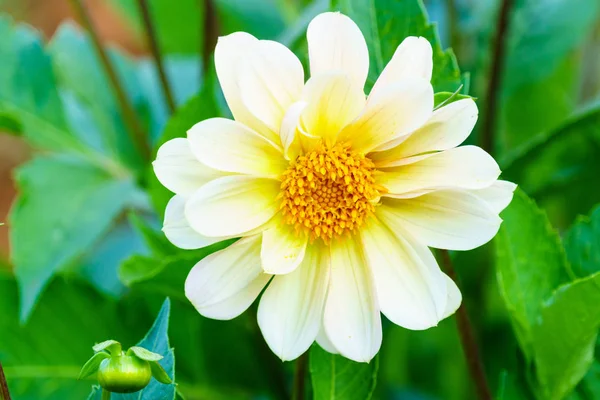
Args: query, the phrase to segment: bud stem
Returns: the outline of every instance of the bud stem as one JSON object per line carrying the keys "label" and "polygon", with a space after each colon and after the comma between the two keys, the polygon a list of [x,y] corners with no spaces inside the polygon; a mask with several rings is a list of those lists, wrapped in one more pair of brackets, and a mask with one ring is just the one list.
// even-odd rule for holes
{"label": "bud stem", "polygon": [[111,396],[111,392],[103,388],[102,391],[102,395],[101,399],[104,400],[110,400]]}
{"label": "bud stem", "polygon": [[11,400],[10,393],[9,394],[8,386],[1,363],[0,364],[0,400]]}

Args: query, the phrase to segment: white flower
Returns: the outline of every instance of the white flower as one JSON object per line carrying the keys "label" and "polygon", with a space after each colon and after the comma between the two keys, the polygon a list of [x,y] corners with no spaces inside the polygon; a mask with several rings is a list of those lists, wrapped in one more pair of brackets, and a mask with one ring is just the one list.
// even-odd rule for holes
{"label": "white flower", "polygon": [[402,42],[367,98],[363,90],[369,67],[368,47],[354,21],[339,13],[322,13],[311,22],[307,31],[311,76],[305,84],[302,64],[291,51],[277,42],[257,39],[243,32],[220,38],[214,54],[218,78],[235,121],[219,118],[201,121],[189,130],[186,138],[173,139],[162,146],[153,165],[159,181],[176,194],[167,206],[163,232],[176,245],[185,249],[199,248],[228,238],[243,237],[238,242],[197,262],[187,278],[185,294],[203,316],[230,320],[245,311],[267,285],[258,308],[258,323],[269,346],[283,360],[293,359],[304,353],[315,340],[327,351],[336,352],[352,360],[367,362],[378,352],[382,339],[380,312],[397,325],[416,330],[428,329],[456,311],[462,297],[454,282],[441,272],[429,247],[465,251],[485,244],[498,232],[501,221],[497,214],[510,203],[515,184],[497,180],[500,173],[497,163],[479,147],[470,146],[456,147],[468,137],[477,119],[478,110],[472,99],[458,100],[433,112],[432,48],[425,38],[409,37]]}

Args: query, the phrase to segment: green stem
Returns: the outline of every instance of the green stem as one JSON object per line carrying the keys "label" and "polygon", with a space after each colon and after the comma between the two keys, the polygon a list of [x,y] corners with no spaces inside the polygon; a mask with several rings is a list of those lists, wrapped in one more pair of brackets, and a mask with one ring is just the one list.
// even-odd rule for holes
{"label": "green stem", "polygon": [[483,122],[481,141],[481,147],[489,153],[493,155],[495,142],[495,134],[498,109],[498,101],[500,97],[500,88],[505,60],[505,43],[508,31],[509,18],[513,3],[513,0],[502,0],[501,6],[497,22],[496,34],[491,59],[491,69],[488,81],[487,93],[486,110]]}
{"label": "green stem", "polygon": [[151,151],[143,128],[120,83],[116,73],[101,42],[97,32],[91,20],[88,10],[83,4],[82,0],[70,0],[72,6],[83,26],[89,33],[96,51],[107,75],[111,86],[122,111],[124,120],[128,127],[131,135],[133,143],[137,146],[140,153],[145,160],[149,161],[151,157]]}
{"label": "green stem", "polygon": [[161,53],[160,52],[156,32],[152,20],[147,0],[138,0],[138,3],[142,16],[143,23],[151,52],[156,64],[160,81],[167,103],[171,115],[174,112],[176,107],[173,95],[170,88],[165,71]]}
{"label": "green stem", "polygon": [[102,395],[101,399],[104,400],[110,400],[111,396],[111,392],[103,388],[102,389]]}
{"label": "green stem", "polygon": [[[474,330],[469,318],[464,302],[464,300],[456,312],[456,321],[463,350],[471,377],[476,387],[477,395],[480,400],[492,400],[491,391],[488,384],[478,345],[475,337]],[[458,285],[456,274],[449,254],[447,250],[440,250],[440,254],[443,268],[448,276]]]}
{"label": "green stem", "polygon": [[0,400],[11,400],[11,397],[9,391],[8,386],[2,365],[0,362]]}
{"label": "green stem", "polygon": [[296,366],[294,378],[292,397],[293,400],[305,400],[305,384],[306,376],[308,365],[308,361],[309,351],[307,351],[296,360]]}

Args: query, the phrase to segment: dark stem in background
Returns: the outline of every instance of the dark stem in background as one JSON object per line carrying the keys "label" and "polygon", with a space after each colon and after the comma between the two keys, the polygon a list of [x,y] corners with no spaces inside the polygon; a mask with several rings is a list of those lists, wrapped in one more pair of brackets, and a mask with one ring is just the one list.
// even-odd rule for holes
{"label": "dark stem in background", "polygon": [[176,106],[174,100],[165,72],[164,66],[158,43],[156,32],[153,25],[147,0],[138,0],[138,4],[141,12],[146,35],[151,52],[156,64],[161,84],[169,110],[171,114],[175,111]]}
{"label": "dark stem in background", "polygon": [[3,370],[1,362],[0,365],[0,400],[11,400],[11,399],[6,378]]}
{"label": "dark stem in background", "polygon": [[491,69],[488,81],[486,108],[484,115],[481,140],[481,147],[492,155],[494,151],[494,141],[498,107],[498,100],[500,96],[500,85],[502,78],[505,59],[505,41],[507,36],[510,11],[512,8],[513,0],[502,0],[496,27],[496,36],[494,42],[491,58]]}
{"label": "dark stem in background", "polygon": [[456,0],[447,0],[448,26],[448,31],[450,38],[450,45],[454,51],[456,53],[460,54],[461,49],[460,36],[458,24],[458,19],[459,17],[457,9]]}
{"label": "dark stem in background", "polygon": [[[480,351],[475,337],[473,328],[468,315],[464,300],[456,312],[456,321],[463,350],[471,377],[475,384],[478,397],[481,400],[492,400],[491,392],[487,382],[483,364],[481,358]],[[450,256],[447,250],[440,250],[440,254],[443,268],[447,275],[458,285],[457,278]]]}
{"label": "dark stem in background", "polygon": [[210,67],[210,63],[211,55],[215,48],[220,31],[218,17],[214,2],[213,0],[201,0],[203,4],[204,14],[204,32],[203,36],[204,40],[202,44],[202,73],[206,74]]}
{"label": "dark stem in background", "polygon": [[146,139],[143,128],[126,96],[125,92],[119,81],[116,73],[100,40],[97,32],[91,20],[89,13],[82,0],[70,0],[71,3],[79,19],[83,26],[89,33],[96,51],[107,75],[124,117],[124,120],[128,127],[134,143],[137,146],[140,153],[145,160],[150,160],[151,154],[149,145]]}
{"label": "dark stem in background", "polygon": [[292,400],[305,400],[305,384],[308,365],[309,350],[308,350],[296,360],[293,388]]}

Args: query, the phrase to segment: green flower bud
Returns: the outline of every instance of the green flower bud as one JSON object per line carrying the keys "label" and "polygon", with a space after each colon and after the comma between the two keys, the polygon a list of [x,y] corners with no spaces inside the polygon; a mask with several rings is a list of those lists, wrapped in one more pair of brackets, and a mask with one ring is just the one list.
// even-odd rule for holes
{"label": "green flower bud", "polygon": [[111,392],[120,393],[130,393],[139,391],[148,385],[152,377],[152,373],[150,363],[133,355],[115,355],[101,361],[98,371],[98,381],[101,387]]}
{"label": "green flower bud", "polygon": [[144,389],[153,377],[159,382],[165,384],[172,384],[171,378],[159,363],[163,356],[142,347],[133,346],[125,354],[120,343],[114,340],[108,340],[93,346],[95,353],[86,363],[80,372],[79,379],[83,379],[96,374],[99,384],[106,392],[125,393],[132,393]]}

